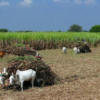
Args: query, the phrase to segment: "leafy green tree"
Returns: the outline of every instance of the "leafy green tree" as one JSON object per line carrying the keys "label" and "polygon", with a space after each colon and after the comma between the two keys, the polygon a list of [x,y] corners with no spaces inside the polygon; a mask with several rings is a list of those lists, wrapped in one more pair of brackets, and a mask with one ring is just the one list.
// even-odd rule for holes
{"label": "leafy green tree", "polygon": [[81,26],[76,24],[72,24],[74,25],[70,26],[69,30],[67,31],[72,32],[82,32],[83,31]]}
{"label": "leafy green tree", "polygon": [[100,32],[100,25],[95,25],[94,27],[93,25],[89,31],[92,32]]}
{"label": "leafy green tree", "polygon": [[10,30],[6,29],[0,29],[0,32],[8,32]]}

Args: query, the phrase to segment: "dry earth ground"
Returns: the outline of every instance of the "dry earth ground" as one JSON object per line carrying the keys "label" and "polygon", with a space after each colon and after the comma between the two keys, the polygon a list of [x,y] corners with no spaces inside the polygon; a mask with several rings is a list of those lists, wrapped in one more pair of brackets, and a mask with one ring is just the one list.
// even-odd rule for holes
{"label": "dry earth ground", "polygon": [[[28,89],[23,92],[18,91],[6,90],[2,90],[0,84],[0,100],[100,100],[100,47],[96,47],[98,48],[90,48],[92,49],[92,53],[78,54],[76,55],[74,54],[72,49],[68,49],[67,52],[67,54],[63,54],[61,49],[49,50],[43,50],[38,52],[43,56],[43,61],[47,62],[45,63],[49,65],[50,65],[52,70],[62,79],[62,83],[60,83],[57,85],[50,86],[41,88],[36,88],[38,87]],[[0,61],[0,69],[4,68],[2,67],[7,67],[7,63],[6,60],[7,56],[6,56],[1,60]],[[15,56],[13,56],[13,55],[9,55],[9,59]]]}

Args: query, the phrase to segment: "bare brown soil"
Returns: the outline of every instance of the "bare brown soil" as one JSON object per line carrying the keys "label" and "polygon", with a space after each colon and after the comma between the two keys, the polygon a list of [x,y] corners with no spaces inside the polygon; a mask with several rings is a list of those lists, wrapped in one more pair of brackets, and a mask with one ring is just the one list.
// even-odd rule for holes
{"label": "bare brown soil", "polygon": [[[92,52],[90,53],[77,54],[77,55],[74,54],[72,49],[67,49],[67,54],[63,54],[61,49],[47,50],[43,50],[38,52],[43,56],[43,61],[50,66],[51,66],[51,69],[62,79],[62,83],[60,83],[57,85],[49,86],[41,88],[37,87],[32,88],[22,91],[24,92],[9,90],[3,90],[1,84],[0,87],[0,100],[100,100],[100,47],[96,47],[98,48],[91,48]],[[7,55],[2,59],[0,59],[0,69],[4,68],[2,67],[7,67],[7,56],[9,56],[9,59],[15,56],[13,55]]]}

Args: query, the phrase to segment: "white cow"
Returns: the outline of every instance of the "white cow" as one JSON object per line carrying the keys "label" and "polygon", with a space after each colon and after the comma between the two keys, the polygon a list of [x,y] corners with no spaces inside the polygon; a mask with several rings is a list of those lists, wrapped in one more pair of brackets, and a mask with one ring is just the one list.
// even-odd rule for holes
{"label": "white cow", "polygon": [[33,88],[34,82],[34,80],[36,76],[36,72],[34,70],[30,69],[29,70],[23,71],[17,70],[16,75],[16,81],[18,81],[19,85],[21,82],[21,91],[23,91],[23,82],[25,81],[29,81],[31,78],[31,83]]}
{"label": "white cow", "polygon": [[63,47],[62,50],[63,53],[66,53],[67,49],[66,47]]}

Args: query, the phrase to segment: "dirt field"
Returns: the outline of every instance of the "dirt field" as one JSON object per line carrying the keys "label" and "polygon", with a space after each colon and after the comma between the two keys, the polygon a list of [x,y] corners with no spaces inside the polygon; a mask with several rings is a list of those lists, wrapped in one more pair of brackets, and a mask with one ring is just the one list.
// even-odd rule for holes
{"label": "dirt field", "polygon": [[[74,54],[72,49],[67,49],[67,54],[63,54],[61,49],[49,50],[43,50],[38,52],[43,56],[43,61],[47,62],[45,63],[49,65],[50,65],[52,70],[62,79],[62,83],[60,83],[57,85],[50,86],[41,88],[37,87],[31,88],[22,92],[18,91],[6,90],[2,90],[1,87],[2,87],[0,84],[0,100],[100,100],[100,47],[96,47],[98,48],[90,48],[92,49],[92,53],[78,54],[76,55]],[[7,67],[7,55],[1,60],[0,58],[0,69],[4,68],[2,67]],[[15,56],[13,56],[13,55],[9,55],[9,59]]]}

